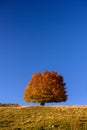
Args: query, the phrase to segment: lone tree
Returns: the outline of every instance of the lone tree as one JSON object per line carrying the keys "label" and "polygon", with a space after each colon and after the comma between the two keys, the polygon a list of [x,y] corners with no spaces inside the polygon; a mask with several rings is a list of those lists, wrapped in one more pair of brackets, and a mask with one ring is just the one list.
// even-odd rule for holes
{"label": "lone tree", "polygon": [[65,102],[67,99],[66,91],[64,85],[65,87],[65,83],[63,81],[63,77],[56,72],[52,71],[53,72],[46,71],[42,73],[36,73],[32,75],[32,78],[26,87],[24,93],[24,100],[27,102],[37,102],[41,104],[39,105],[44,105],[45,103],[52,102]]}

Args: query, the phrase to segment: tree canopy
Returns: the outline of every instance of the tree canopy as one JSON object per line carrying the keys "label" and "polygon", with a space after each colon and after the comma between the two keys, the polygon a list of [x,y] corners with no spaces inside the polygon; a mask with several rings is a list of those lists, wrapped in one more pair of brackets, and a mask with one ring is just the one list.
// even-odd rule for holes
{"label": "tree canopy", "polygon": [[46,72],[39,73],[35,73],[33,74],[31,79],[27,86],[26,87],[24,93],[24,100],[27,102],[37,102],[41,104],[42,105],[46,104],[44,103],[53,102],[65,102],[67,99],[66,91],[65,86],[65,84],[63,80],[63,77],[56,72],[54,71],[50,72],[48,71],[44,71]]}

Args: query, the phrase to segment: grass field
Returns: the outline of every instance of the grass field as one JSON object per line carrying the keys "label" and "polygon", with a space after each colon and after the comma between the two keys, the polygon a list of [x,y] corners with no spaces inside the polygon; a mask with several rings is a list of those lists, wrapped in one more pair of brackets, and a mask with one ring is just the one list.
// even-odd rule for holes
{"label": "grass field", "polygon": [[87,130],[87,106],[58,106],[60,107],[56,106],[33,106],[27,107],[20,106],[16,107],[0,107],[0,130]]}

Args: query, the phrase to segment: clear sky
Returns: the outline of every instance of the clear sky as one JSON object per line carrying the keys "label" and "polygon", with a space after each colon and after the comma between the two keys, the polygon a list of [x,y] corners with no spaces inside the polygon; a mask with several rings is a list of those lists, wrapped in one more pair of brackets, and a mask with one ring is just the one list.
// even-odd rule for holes
{"label": "clear sky", "polygon": [[36,72],[42,72],[46,70],[52,71],[52,70],[56,71],[63,76],[66,84],[68,99],[65,103],[57,103],[60,105],[87,105],[87,1],[85,0],[0,0],[0,103],[18,103],[22,105],[26,105],[23,99],[24,90],[26,86],[31,78],[32,74]]}

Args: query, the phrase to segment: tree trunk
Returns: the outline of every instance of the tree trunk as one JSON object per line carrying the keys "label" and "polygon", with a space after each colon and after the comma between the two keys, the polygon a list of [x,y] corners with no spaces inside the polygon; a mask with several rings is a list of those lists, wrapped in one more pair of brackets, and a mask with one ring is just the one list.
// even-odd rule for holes
{"label": "tree trunk", "polygon": [[40,105],[43,106],[46,104],[43,102],[41,102]]}

